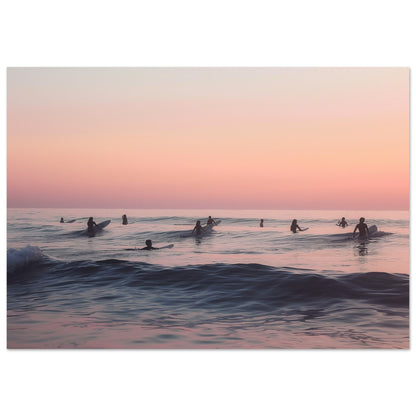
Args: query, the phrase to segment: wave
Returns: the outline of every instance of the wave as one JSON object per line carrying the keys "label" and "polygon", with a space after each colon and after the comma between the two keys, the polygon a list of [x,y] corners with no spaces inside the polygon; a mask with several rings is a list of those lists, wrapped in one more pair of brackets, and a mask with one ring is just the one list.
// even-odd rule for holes
{"label": "wave", "polygon": [[27,245],[26,247],[18,249],[11,248],[7,250],[7,273],[13,273],[35,263],[40,263],[45,257],[39,247],[35,246]]}
{"label": "wave", "polygon": [[326,306],[345,301],[362,301],[369,304],[408,308],[409,302],[409,276],[405,274],[394,274],[379,272],[323,275],[310,270],[285,267],[278,268],[255,263],[249,264],[226,264],[222,263],[175,267],[164,267],[146,263],[112,259],[96,261],[86,261],[64,262],[46,258],[47,271],[36,272],[36,264],[43,256],[37,247],[29,247],[10,253],[15,266],[31,265],[30,276],[23,273],[10,276],[8,280],[9,285],[30,283],[30,279],[37,280],[41,276],[43,290],[52,285],[54,290],[58,287],[72,287],[74,291],[107,286],[113,290],[127,291],[131,297],[136,292],[139,299],[145,292],[149,296],[165,297],[169,299],[180,298],[181,302],[191,307],[197,306],[204,308],[244,308],[248,310],[273,310],[306,303]]}

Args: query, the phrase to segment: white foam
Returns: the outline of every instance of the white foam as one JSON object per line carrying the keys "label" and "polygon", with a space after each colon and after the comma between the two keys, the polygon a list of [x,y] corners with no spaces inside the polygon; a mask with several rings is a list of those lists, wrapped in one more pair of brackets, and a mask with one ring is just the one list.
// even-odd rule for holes
{"label": "white foam", "polygon": [[27,245],[26,247],[18,249],[11,248],[7,250],[7,272],[12,273],[19,269],[28,265],[29,264],[42,260],[43,256],[42,252],[39,247]]}

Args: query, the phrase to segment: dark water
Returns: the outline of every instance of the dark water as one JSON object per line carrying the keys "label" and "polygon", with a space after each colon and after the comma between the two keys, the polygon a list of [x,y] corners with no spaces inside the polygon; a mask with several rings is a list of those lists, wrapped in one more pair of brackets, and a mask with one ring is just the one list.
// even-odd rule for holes
{"label": "dark water", "polygon": [[[193,225],[199,214],[165,216],[128,213],[131,223],[124,227],[113,211],[110,226],[92,238],[84,235],[85,219],[79,212],[71,212],[74,223],[60,224],[50,218],[50,211],[9,211],[8,287],[8,348],[409,348],[409,292],[407,219],[403,213],[375,218],[380,232],[369,241],[351,240],[351,230],[334,226],[333,214],[304,213],[304,223],[310,230],[296,236],[287,231],[288,221],[281,215],[270,212],[264,229],[258,229],[257,217],[237,211],[223,215],[221,224],[202,238],[181,238],[179,234]],[[156,247],[174,243],[173,248],[149,252],[126,249],[144,245],[144,238],[152,238]]]}

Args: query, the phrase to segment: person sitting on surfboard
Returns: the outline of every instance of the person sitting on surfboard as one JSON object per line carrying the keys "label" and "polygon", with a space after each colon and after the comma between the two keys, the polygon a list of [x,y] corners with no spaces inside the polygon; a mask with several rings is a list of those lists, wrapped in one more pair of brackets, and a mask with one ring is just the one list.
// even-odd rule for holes
{"label": "person sitting on surfboard", "polygon": [[358,228],[359,232],[359,237],[367,237],[369,236],[369,232],[367,224],[365,224],[365,218],[363,217],[361,217],[359,221],[359,224],[357,224],[353,232],[353,239],[355,236],[356,231]]}
{"label": "person sitting on surfboard", "polygon": [[348,224],[346,220],[345,221],[345,217],[342,217],[342,218],[340,221],[339,220],[337,225],[343,227],[341,228],[346,228],[344,227],[349,225]]}
{"label": "person sitting on surfboard", "polygon": [[94,232],[94,226],[98,226],[97,225],[93,219],[93,217],[89,217],[89,219],[87,223],[88,228],[88,232]]}
{"label": "person sitting on surfboard", "polygon": [[145,241],[146,247],[145,247],[140,250],[150,250],[159,249],[152,246],[152,241],[149,239]]}
{"label": "person sitting on surfboard", "polygon": [[209,216],[207,221],[207,225],[213,224],[216,225],[218,224],[210,217],[212,216]]}
{"label": "person sitting on surfboard", "polygon": [[263,219],[261,219],[260,222],[260,227],[264,228],[263,227]]}
{"label": "person sitting on surfboard", "polygon": [[296,233],[298,228],[299,231],[305,231],[305,229],[301,229],[297,223],[297,221],[298,220],[294,219],[291,224],[290,229],[293,233]]}
{"label": "person sitting on surfboard", "polygon": [[199,219],[196,223],[196,224],[192,232],[192,236],[193,235],[195,231],[196,236],[197,235],[201,234],[203,230],[202,231],[202,227]]}
{"label": "person sitting on surfboard", "polygon": [[126,214],[123,214],[122,219],[122,223],[123,225],[127,225],[128,223],[127,217]]}

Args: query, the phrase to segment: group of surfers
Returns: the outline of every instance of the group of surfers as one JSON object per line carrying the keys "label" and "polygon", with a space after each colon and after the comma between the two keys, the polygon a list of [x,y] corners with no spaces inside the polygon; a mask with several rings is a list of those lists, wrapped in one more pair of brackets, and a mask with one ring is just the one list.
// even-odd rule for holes
{"label": "group of surfers", "polygon": [[[361,217],[358,224],[355,226],[352,237],[355,238],[356,233],[357,229],[359,233],[359,237],[368,237],[369,235],[369,230],[364,217]],[[305,231],[307,229],[301,229],[297,223],[297,219],[294,219],[291,224],[290,230],[294,233],[298,232],[297,231],[297,230],[301,231]],[[344,228],[349,225],[343,216],[342,218],[336,225]],[[261,220],[260,225],[260,227],[263,227],[263,220]]]}
{"label": "group of surfers", "polygon": [[[353,232],[353,238],[355,238],[356,231],[359,230],[359,237],[369,237],[369,232],[367,224],[365,222],[365,218],[361,217]],[[191,234],[200,235],[204,230],[201,225],[201,221],[197,220],[196,224]],[[301,229],[297,223],[297,219],[294,219],[291,224],[290,229],[294,234],[298,231],[304,231],[308,228]],[[152,246],[152,240],[146,240],[146,246],[139,250],[148,250],[159,249]],[[349,225],[343,216],[337,225],[344,228]],[[210,215],[208,219],[206,225],[217,225]],[[264,221],[262,218],[260,222],[260,227],[264,227]]]}
{"label": "group of surfers", "polygon": [[[367,224],[365,222],[365,218],[361,217],[358,224],[355,227],[353,233],[353,238],[355,238],[356,231],[359,230],[359,237],[369,237],[369,232]],[[205,228],[201,225],[201,221],[197,220],[195,227],[192,231],[192,235],[201,235]],[[298,231],[304,231],[308,228],[301,229],[297,222],[297,219],[293,219],[289,230],[295,233]],[[97,225],[93,219],[93,217],[89,217],[87,223],[88,231],[89,233],[94,232],[94,229]],[[140,250],[148,250],[159,249],[152,246],[152,241],[149,239],[145,241],[146,246]],[[349,224],[343,216],[336,225],[345,228]],[[209,216],[206,223],[206,226],[213,225],[217,225],[214,219],[210,216]],[[122,224],[127,225],[128,223],[127,216],[124,214],[122,217]],[[262,218],[260,221],[260,227],[263,228],[264,226],[264,221]],[[63,217],[61,217],[60,223],[63,223],[64,221]]]}

